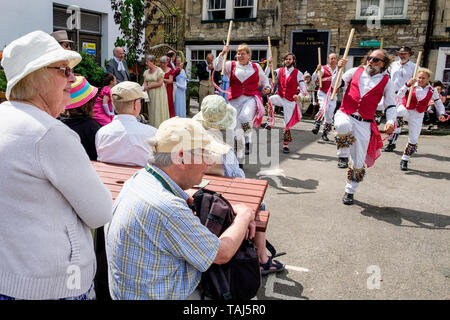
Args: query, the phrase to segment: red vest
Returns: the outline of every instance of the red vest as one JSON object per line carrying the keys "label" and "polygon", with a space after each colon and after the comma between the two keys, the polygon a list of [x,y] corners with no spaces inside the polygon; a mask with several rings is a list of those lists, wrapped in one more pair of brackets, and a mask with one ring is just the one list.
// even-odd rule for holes
{"label": "red vest", "polygon": [[332,81],[332,75],[330,70],[326,64],[324,67],[323,65],[324,72],[322,76],[322,88],[320,88],[320,91],[327,93],[331,85]]}
{"label": "red vest", "polygon": [[348,115],[358,112],[364,120],[368,120],[373,119],[378,105],[381,100],[385,88],[389,80],[389,76],[385,74],[381,81],[361,98],[360,94],[359,85],[359,79],[364,69],[363,67],[359,67],[356,71],[347,89],[342,101],[341,111]]}
{"label": "red vest", "polygon": [[285,69],[284,67],[279,69],[278,76],[279,81],[277,93],[280,97],[287,99],[287,100],[292,102],[295,99],[292,97],[298,93],[297,89],[298,85],[297,81],[298,69],[294,68],[294,69],[291,73],[287,79],[286,78],[286,67]]}
{"label": "red vest", "polygon": [[[416,109],[417,112],[421,113],[425,112],[428,107],[428,104],[432,97],[433,93],[433,89],[430,87],[428,92],[424,99],[420,101],[417,100],[416,93],[416,87],[413,88],[413,89],[409,107],[406,109],[411,110]],[[403,98],[402,104],[406,107],[407,103],[408,94],[406,94]]]}
{"label": "red vest", "polygon": [[235,76],[236,62],[232,60],[231,64],[231,68],[230,87],[231,94],[229,96],[229,100],[238,98],[242,95],[251,96],[260,95],[259,86],[259,71],[255,63],[251,63],[255,72],[248,78],[243,82],[242,82]]}

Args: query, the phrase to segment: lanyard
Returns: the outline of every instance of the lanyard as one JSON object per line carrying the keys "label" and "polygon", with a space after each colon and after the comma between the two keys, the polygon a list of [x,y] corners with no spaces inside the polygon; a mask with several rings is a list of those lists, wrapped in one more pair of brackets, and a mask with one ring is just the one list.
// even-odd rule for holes
{"label": "lanyard", "polygon": [[175,195],[175,194],[167,182],[163,179],[159,173],[154,170],[149,166],[147,165],[145,169],[146,169],[146,171],[150,173],[159,181],[160,181],[164,188],[169,191],[173,194]]}

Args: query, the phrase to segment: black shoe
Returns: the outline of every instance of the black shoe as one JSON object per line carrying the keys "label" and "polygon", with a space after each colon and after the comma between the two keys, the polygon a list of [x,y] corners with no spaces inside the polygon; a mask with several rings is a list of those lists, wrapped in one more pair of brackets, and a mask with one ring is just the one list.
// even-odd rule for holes
{"label": "black shoe", "polygon": [[337,167],[340,168],[348,168],[348,158],[339,157],[338,160]]}
{"label": "black shoe", "polygon": [[283,149],[283,153],[288,154],[286,153],[290,153],[290,149],[286,146],[284,146]]}
{"label": "black shoe", "polygon": [[319,131],[320,127],[320,123],[315,123],[314,126],[313,130],[312,128],[312,133],[317,135]]}
{"label": "black shoe", "polygon": [[239,163],[239,168],[242,169],[243,169],[243,164]]}
{"label": "black shoe", "polygon": [[328,136],[327,138],[327,134],[328,133],[324,132],[321,137],[323,141],[328,142],[329,140]]}
{"label": "black shoe", "polygon": [[250,151],[250,143],[248,142],[246,143],[245,144],[245,155],[249,155]]}
{"label": "black shoe", "polygon": [[343,199],[342,200],[345,205],[352,205],[354,203],[353,194],[350,194],[346,192],[344,195]]}
{"label": "black shoe", "polygon": [[390,143],[385,147],[385,150],[383,151],[388,152],[393,152],[396,147],[396,144]]}
{"label": "black shoe", "polygon": [[404,171],[408,171],[408,166],[407,168],[408,161],[404,160],[401,160],[400,165],[401,170]]}

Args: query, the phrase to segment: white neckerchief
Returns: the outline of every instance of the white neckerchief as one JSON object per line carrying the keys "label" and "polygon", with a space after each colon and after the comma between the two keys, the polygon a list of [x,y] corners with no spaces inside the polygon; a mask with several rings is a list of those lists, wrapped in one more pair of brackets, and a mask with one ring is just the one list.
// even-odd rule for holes
{"label": "white neckerchief", "polygon": [[117,57],[113,57],[116,62],[117,62],[118,66],[118,70],[119,72],[121,71],[125,71],[125,68],[122,60],[121,62]]}

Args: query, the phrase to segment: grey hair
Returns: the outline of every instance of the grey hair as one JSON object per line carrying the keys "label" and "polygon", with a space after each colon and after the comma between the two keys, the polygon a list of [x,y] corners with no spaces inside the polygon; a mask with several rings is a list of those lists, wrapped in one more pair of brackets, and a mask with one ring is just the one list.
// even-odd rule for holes
{"label": "grey hair", "polygon": [[168,63],[168,57],[166,56],[161,56],[159,61],[161,62],[159,63]]}
{"label": "grey hair", "polygon": [[155,56],[153,55],[146,55],[145,58],[146,61],[151,61],[149,62],[155,63],[156,61]]}
{"label": "grey hair", "polygon": [[[150,165],[154,165],[159,168],[163,168],[169,166],[173,164],[172,157],[172,153],[165,153],[151,151],[148,156],[147,163]],[[157,146],[157,141],[156,137],[152,137],[147,140],[147,142],[153,150],[153,147]]]}

